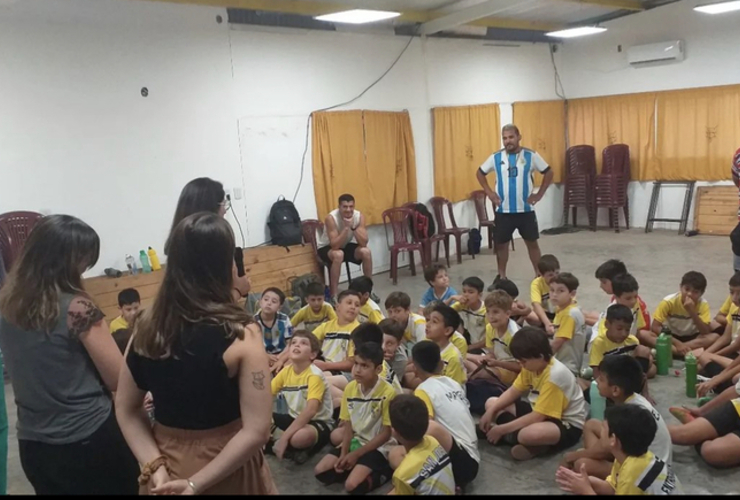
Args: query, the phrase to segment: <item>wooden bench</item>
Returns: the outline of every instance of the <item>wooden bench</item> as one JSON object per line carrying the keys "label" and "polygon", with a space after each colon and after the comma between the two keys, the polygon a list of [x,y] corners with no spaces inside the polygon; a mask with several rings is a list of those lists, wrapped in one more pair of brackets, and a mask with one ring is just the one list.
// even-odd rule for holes
{"label": "wooden bench", "polygon": [[728,236],[738,223],[738,188],[734,186],[697,187],[697,199],[695,208],[694,229],[701,234]]}
{"label": "wooden bench", "polygon": [[[243,255],[245,272],[251,278],[252,292],[260,292],[269,287],[277,287],[290,295],[290,280],[297,276],[310,273],[320,273],[311,245],[296,245],[288,248],[273,246],[258,247],[244,250]],[[118,316],[118,293],[125,288],[134,288],[140,293],[142,306],[146,308],[152,304],[164,277],[164,269],[146,274],[131,275],[127,273],[120,278],[111,278],[104,276],[84,279],[84,288],[94,299],[109,321]]]}

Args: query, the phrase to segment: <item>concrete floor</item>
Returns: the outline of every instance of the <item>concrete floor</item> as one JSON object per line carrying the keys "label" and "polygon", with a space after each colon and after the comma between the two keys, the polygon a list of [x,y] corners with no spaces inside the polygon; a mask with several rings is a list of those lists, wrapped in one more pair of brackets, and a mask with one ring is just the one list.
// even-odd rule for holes
{"label": "concrete floor", "polygon": [[[559,258],[562,270],[572,272],[581,282],[578,298],[583,310],[601,310],[607,305],[608,299],[593,276],[596,267],[609,258],[621,258],[641,285],[640,294],[652,311],[663,297],[678,290],[681,275],[688,270],[702,271],[710,282],[705,296],[714,315],[729,292],[727,283],[732,273],[732,256],[729,239],[723,237],[701,236],[690,238],[677,235],[675,231],[657,231],[647,235],[641,230],[633,230],[619,234],[604,230],[594,233],[588,231],[543,237],[541,243],[542,253],[553,253]],[[508,447],[494,447],[479,441],[482,463],[478,477],[469,488],[469,494],[561,494],[553,478],[560,460],[560,455],[537,458],[522,465],[510,459]],[[692,447],[675,446],[674,451],[674,469],[687,494],[740,494],[740,476],[736,470],[716,470],[704,465]],[[342,494],[341,484],[326,488],[313,478],[312,471],[321,454],[301,466],[267,457],[280,494]],[[695,403],[685,396],[684,379],[671,376],[657,378],[650,382],[651,393],[668,424],[678,423],[668,412],[669,406]],[[8,474],[8,494],[33,494],[20,466],[15,429],[16,411],[10,386],[6,385],[10,432]],[[451,282],[460,291],[462,279],[471,276],[479,276],[489,285],[496,273],[495,259],[487,248],[474,260],[465,255],[461,266],[454,262],[450,270]],[[415,307],[427,287],[420,270],[414,278],[407,269],[401,269],[398,286],[393,286],[387,274],[375,276],[375,292],[382,298],[394,290],[403,290],[410,294]],[[519,287],[522,300],[528,300],[530,284],[533,274],[523,241],[518,240],[509,262],[509,276]],[[390,489],[389,484],[377,492],[384,493]]]}

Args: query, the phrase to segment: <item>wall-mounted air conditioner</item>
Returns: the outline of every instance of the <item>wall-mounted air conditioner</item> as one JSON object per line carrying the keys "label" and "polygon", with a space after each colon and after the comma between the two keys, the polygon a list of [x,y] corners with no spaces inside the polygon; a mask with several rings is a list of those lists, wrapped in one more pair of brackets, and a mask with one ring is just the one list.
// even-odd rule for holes
{"label": "wall-mounted air conditioner", "polygon": [[657,63],[664,63],[684,60],[684,43],[680,40],[671,41],[644,45],[640,45],[631,47],[627,50],[627,54],[630,65],[637,67]]}

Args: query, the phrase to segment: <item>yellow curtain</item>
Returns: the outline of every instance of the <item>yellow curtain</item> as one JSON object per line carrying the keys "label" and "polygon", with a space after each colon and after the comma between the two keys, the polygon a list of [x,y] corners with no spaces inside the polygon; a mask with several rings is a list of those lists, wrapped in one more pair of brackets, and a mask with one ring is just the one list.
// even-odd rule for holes
{"label": "yellow curtain", "polygon": [[663,92],[658,95],[658,155],[661,161],[660,178],[666,180],[722,180],[731,178],[729,165],[733,154],[740,142],[740,85],[727,86]]}
{"label": "yellow curtain", "polygon": [[642,93],[582,99],[575,99],[568,102],[568,137],[571,146],[585,144],[595,146],[598,172],[601,168],[603,148],[613,144],[626,144],[630,147],[631,175],[632,180],[649,180],[659,178],[659,164],[657,160],[655,148],[655,93]]}
{"label": "yellow curtain", "polygon": [[356,205],[365,216],[367,225],[382,224],[382,213],[385,209],[401,205],[416,198],[416,169],[413,136],[408,112],[394,113],[356,110],[352,111],[314,113],[312,119],[313,169],[314,187],[318,215],[323,219],[329,212],[337,207],[337,198],[344,193],[350,193],[356,198]]}
{"label": "yellow curtain", "polygon": [[[554,175],[554,182],[559,183],[563,177],[565,154],[565,109],[564,100],[556,101],[518,102],[513,104],[513,118],[522,135],[522,145],[538,152],[552,168]],[[541,175],[535,177],[535,184],[541,183]]]}
{"label": "yellow curtain", "polygon": [[444,197],[453,202],[468,199],[471,192],[480,188],[475,176],[476,170],[489,156],[500,148],[500,115],[498,103],[486,105],[437,108],[433,108],[434,144],[434,165],[435,195]]}

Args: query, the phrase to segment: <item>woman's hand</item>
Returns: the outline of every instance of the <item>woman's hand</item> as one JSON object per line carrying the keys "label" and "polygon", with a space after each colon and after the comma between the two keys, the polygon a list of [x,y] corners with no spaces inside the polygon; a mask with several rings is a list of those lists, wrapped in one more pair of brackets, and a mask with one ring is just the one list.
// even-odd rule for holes
{"label": "woman's hand", "polygon": [[152,474],[149,485],[149,490],[153,491],[156,489],[161,487],[170,481],[170,477],[165,467],[163,466],[158,469]]}
{"label": "woman's hand", "polygon": [[183,479],[178,479],[167,482],[156,488],[152,488],[151,492],[155,495],[195,495],[195,493],[187,480]]}

